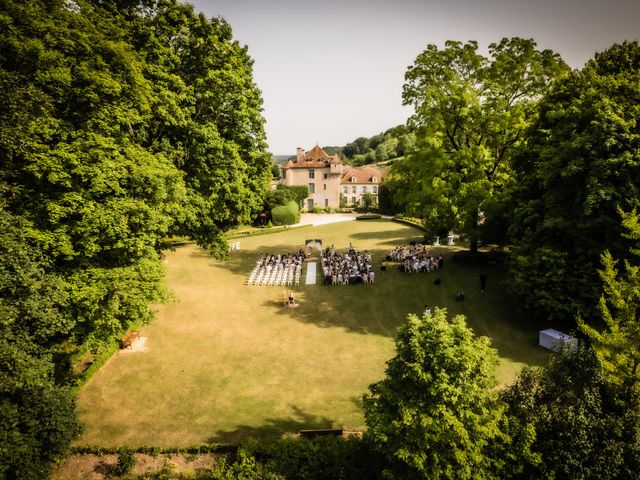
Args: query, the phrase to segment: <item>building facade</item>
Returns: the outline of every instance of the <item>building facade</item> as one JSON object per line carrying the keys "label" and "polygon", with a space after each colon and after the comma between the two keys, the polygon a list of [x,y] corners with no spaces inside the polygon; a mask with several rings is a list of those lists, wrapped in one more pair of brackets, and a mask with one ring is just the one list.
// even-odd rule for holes
{"label": "building facade", "polygon": [[310,212],[314,207],[340,208],[341,194],[346,205],[361,205],[364,193],[372,193],[377,204],[379,186],[384,174],[384,170],[370,166],[357,168],[344,165],[338,155],[329,155],[318,144],[308,152],[298,147],[295,161],[290,160],[281,166],[281,184],[290,186],[299,185],[306,185],[309,189],[309,196],[304,202],[303,208]]}
{"label": "building facade", "polygon": [[364,205],[363,196],[367,193],[371,194],[375,203],[378,204],[379,187],[385,173],[383,169],[371,166],[366,166],[362,167],[347,167],[343,170],[343,174],[341,180],[341,193],[344,198],[345,205],[360,205]]}

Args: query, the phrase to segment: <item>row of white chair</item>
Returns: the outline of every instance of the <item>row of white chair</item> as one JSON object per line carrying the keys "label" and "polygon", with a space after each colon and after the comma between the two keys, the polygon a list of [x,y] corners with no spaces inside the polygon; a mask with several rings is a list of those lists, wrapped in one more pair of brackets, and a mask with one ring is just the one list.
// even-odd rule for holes
{"label": "row of white chair", "polygon": [[293,266],[286,268],[280,265],[268,271],[265,267],[260,268],[258,267],[254,268],[248,278],[247,283],[248,285],[267,286],[299,286],[299,284],[301,273],[301,265]]}

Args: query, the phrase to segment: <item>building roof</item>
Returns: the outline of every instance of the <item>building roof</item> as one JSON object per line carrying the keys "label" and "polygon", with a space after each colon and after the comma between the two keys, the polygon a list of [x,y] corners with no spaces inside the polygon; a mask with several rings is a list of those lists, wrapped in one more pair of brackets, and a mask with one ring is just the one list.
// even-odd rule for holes
{"label": "building roof", "polygon": [[293,168],[327,168],[332,164],[337,165],[342,163],[338,155],[336,154],[330,156],[318,145],[317,145],[307,152],[305,152],[300,148],[298,158],[294,161],[290,160],[284,164],[280,167],[284,169]]}
{"label": "building roof", "polygon": [[[371,184],[375,183],[379,185],[386,174],[386,170],[378,167],[370,166],[364,166],[362,167],[347,167],[343,172],[341,180],[341,184],[349,184],[353,183],[362,184]],[[352,181],[352,177],[355,177],[355,181]]]}

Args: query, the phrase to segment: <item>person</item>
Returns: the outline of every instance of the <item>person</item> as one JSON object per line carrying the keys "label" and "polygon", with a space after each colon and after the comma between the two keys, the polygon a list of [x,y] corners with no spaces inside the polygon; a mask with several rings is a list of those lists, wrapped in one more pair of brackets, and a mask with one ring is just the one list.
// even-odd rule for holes
{"label": "person", "polygon": [[484,293],[485,291],[487,279],[487,275],[485,273],[481,273],[479,277],[481,288],[481,293]]}
{"label": "person", "polygon": [[427,304],[425,304],[425,306],[424,310],[423,315],[430,315],[431,313],[431,309],[429,305]]}
{"label": "person", "polygon": [[381,266],[381,272],[385,272],[387,270],[386,261],[382,261]]}
{"label": "person", "polygon": [[289,305],[293,305],[295,304],[295,300],[293,294],[290,290],[288,299],[289,301]]}

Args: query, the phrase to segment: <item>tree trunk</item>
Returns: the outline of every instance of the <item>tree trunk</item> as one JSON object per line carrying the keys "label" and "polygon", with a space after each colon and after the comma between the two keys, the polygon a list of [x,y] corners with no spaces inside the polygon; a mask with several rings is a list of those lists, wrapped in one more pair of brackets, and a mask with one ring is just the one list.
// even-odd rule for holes
{"label": "tree trunk", "polygon": [[478,214],[478,210],[476,210],[471,214],[470,225],[471,227],[469,233],[470,253],[474,254],[478,253],[478,220],[479,216]]}
{"label": "tree trunk", "polygon": [[469,241],[470,243],[470,247],[469,245],[470,251],[473,255],[474,254],[478,253],[478,238],[475,234],[471,236],[470,237]]}

